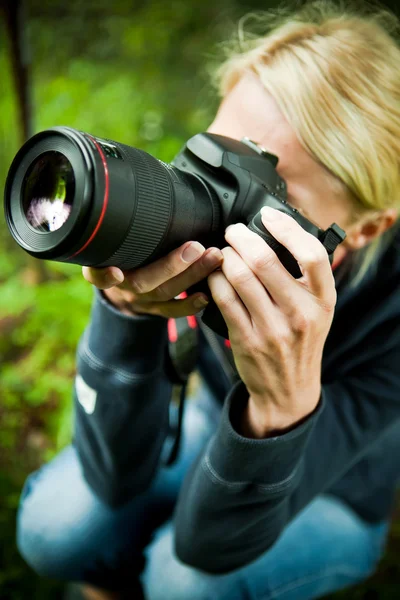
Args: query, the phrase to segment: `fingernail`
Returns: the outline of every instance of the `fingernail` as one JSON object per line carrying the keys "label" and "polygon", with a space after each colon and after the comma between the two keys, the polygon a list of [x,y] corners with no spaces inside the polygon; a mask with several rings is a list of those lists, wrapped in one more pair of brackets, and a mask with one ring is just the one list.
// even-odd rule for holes
{"label": "fingernail", "polygon": [[182,258],[185,262],[190,263],[194,261],[198,258],[204,253],[205,249],[203,245],[197,242],[192,242],[190,245],[185,248],[182,254]]}
{"label": "fingernail", "polygon": [[262,207],[261,211],[262,217],[263,217],[269,221],[277,220],[281,218],[281,211],[268,207],[264,206],[266,207]]}
{"label": "fingernail", "polygon": [[121,270],[117,268],[111,268],[106,277],[108,283],[113,284],[119,284],[123,282],[124,280],[124,276]]}
{"label": "fingernail", "polygon": [[205,308],[209,303],[208,299],[204,297],[200,297],[196,298],[193,304],[195,308]]}

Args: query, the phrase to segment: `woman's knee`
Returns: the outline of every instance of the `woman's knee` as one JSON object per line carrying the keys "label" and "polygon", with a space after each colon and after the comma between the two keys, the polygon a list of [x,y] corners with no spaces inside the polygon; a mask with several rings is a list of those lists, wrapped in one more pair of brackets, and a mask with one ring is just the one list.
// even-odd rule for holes
{"label": "woman's knee", "polygon": [[348,508],[336,499],[329,497],[319,497],[291,522],[273,547],[247,566],[226,575],[216,576],[206,574],[181,563],[174,553],[173,526],[169,524],[159,531],[153,543],[149,546],[147,567],[143,578],[148,600],[224,600],[249,597],[266,598],[280,597],[285,598],[304,598],[319,597],[364,580],[374,570],[378,556],[374,549],[385,534],[385,526],[371,527],[364,523]]}
{"label": "woman's knee", "polygon": [[17,521],[17,543],[20,553],[29,565],[40,575],[63,579],[77,579],[82,570],[82,563],[85,559],[84,550],[90,542],[95,549],[94,534],[94,521],[99,504],[84,481],[81,472],[74,448],[67,448],[53,461],[28,477],[22,493]]}
{"label": "woman's knee", "polygon": [[147,565],[143,580],[147,600],[226,600],[232,598],[245,598],[249,597],[245,582],[238,571],[227,575],[210,575],[182,563],[174,554],[173,525],[169,523],[158,531],[154,541],[147,549]]}

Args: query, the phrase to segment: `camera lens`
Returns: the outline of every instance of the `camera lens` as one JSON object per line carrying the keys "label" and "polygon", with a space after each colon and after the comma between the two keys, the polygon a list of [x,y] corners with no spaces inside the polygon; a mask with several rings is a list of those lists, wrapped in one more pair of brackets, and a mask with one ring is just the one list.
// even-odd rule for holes
{"label": "camera lens", "polygon": [[137,268],[156,260],[189,239],[197,239],[207,246],[219,231],[220,215],[219,202],[214,190],[206,181],[194,174],[184,172],[138,149],[67,127],[56,127],[36,134],[22,146],[10,166],[5,188],[4,204],[6,221],[12,235],[19,245],[35,257],[97,267],[117,266],[123,269]]}
{"label": "camera lens", "polygon": [[72,208],[75,192],[75,179],[72,165],[65,155],[57,151],[50,151],[42,154],[35,160],[25,175],[22,192],[22,201],[25,217],[32,228],[39,232],[49,232],[59,230],[68,219]]}

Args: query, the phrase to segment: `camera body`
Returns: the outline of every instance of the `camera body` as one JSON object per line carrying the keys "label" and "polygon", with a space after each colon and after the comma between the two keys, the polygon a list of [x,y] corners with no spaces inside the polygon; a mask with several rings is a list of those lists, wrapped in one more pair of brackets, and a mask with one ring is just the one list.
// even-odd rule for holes
{"label": "camera body", "polygon": [[228,225],[239,222],[248,224],[253,216],[268,202],[276,208],[285,209],[287,196],[286,185],[275,169],[279,159],[245,137],[242,141],[211,133],[200,133],[189,139],[181,151],[175,158],[172,164],[182,171],[197,175],[212,188],[220,207],[220,227],[223,233]]}
{"label": "camera body", "polygon": [[[302,276],[299,266],[292,254],[267,231],[261,220],[260,210],[264,206],[272,207],[293,217],[305,230],[319,239],[326,249],[331,263],[333,259],[333,253],[339,243],[345,239],[345,232],[334,223],[327,230],[323,230],[309,220],[287,202],[287,189],[285,181],[279,176],[276,170],[278,158],[246,137],[240,141],[214,134],[202,133],[189,139],[182,151],[174,159],[173,164],[182,171],[195,174],[204,180],[213,190],[218,200],[220,208],[220,227],[213,244],[221,248],[226,245],[224,234],[226,227],[231,224],[241,222],[264,239],[275,252],[286,269],[297,279]],[[224,337],[228,337],[227,326],[212,301],[203,312],[202,319],[210,328]],[[191,291],[203,291],[210,296],[209,291],[204,283],[192,287]]]}
{"label": "camera body", "polygon": [[278,158],[247,138],[240,141],[220,135],[208,133],[201,133],[190,138],[182,150],[171,163],[181,171],[195,174],[208,184],[217,198],[220,209],[220,217],[219,234],[223,236],[226,228],[231,224],[241,222],[260,235],[274,249],[281,261],[295,278],[302,276],[297,264],[294,265],[286,254],[287,250],[273,238],[263,226],[259,214],[262,206],[269,206],[287,214],[292,217],[308,232],[318,238],[325,247],[332,263],[334,249],[345,239],[345,232],[334,223],[326,231],[320,228],[287,202],[287,189],[285,181],[277,173]]}

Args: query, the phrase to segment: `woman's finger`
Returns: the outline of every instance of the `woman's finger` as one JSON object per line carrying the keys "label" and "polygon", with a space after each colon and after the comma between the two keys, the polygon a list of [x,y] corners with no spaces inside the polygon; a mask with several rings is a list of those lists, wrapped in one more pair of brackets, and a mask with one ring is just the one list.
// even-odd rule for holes
{"label": "woman's finger", "polygon": [[[225,239],[248,266],[249,270],[258,278],[260,287],[262,287],[264,294],[268,293],[275,303],[287,313],[291,313],[298,305],[302,300],[307,292],[303,287],[298,285],[296,281],[293,277],[285,268],[274,251],[262,238],[242,224],[236,224],[227,229],[225,235]],[[252,301],[254,307],[254,311],[257,312],[256,302]],[[246,287],[242,285],[243,293],[247,293]]]}
{"label": "woman's finger", "polygon": [[175,277],[170,279],[147,295],[149,300],[160,301],[166,301],[174,298],[184,291],[188,290],[193,285],[205,279],[212,271],[221,266],[223,259],[223,253],[217,248],[211,248],[206,250],[202,257],[184,271]]}
{"label": "woman's finger", "polygon": [[202,256],[206,250],[204,246],[198,242],[197,241],[187,242],[182,246],[174,250],[165,256],[146,266],[125,273],[125,280],[122,286],[123,289],[128,289],[138,294],[147,294],[163,284],[170,279],[175,277],[184,271]]}
{"label": "woman's finger", "polygon": [[124,280],[124,275],[120,268],[114,267],[98,268],[83,266],[82,271],[83,277],[90,283],[99,289],[108,289],[121,284]]}
{"label": "woman's finger", "polygon": [[261,212],[262,220],[264,225],[275,239],[288,249],[299,264],[308,287],[315,296],[327,303],[335,303],[335,288],[332,270],[330,265],[327,251],[317,238],[303,229],[292,217],[280,211],[267,207],[262,207]]}
{"label": "woman's finger", "polygon": [[223,273],[236,292],[250,314],[251,319],[259,323],[265,323],[275,312],[275,308],[266,288],[260,280],[237,252],[232,248],[228,247],[223,249],[224,259],[222,269]]}
{"label": "woman's finger", "polygon": [[219,309],[226,323],[228,330],[233,329],[237,332],[243,331],[247,336],[252,324],[249,312],[243,304],[234,288],[229,282],[221,271],[214,271],[208,278],[208,282],[213,298]]}

